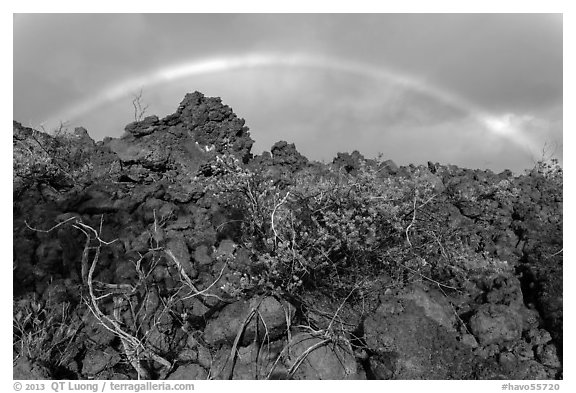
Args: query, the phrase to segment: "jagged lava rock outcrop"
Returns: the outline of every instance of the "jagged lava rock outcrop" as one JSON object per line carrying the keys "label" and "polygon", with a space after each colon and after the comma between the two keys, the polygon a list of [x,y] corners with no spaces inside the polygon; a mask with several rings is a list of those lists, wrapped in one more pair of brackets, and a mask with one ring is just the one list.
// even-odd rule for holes
{"label": "jagged lava rock outcrop", "polygon": [[175,113],[162,119],[155,116],[149,116],[140,121],[128,124],[125,129],[126,133],[121,139],[106,139],[104,145],[117,154],[123,165],[134,166],[131,179],[137,180],[142,172],[139,167],[151,169],[157,172],[175,171],[180,174],[188,174],[195,173],[206,153],[213,152],[221,154],[227,153],[237,155],[244,163],[250,159],[253,142],[243,119],[238,118],[228,106],[223,104],[219,98],[208,98],[198,92],[186,95]]}

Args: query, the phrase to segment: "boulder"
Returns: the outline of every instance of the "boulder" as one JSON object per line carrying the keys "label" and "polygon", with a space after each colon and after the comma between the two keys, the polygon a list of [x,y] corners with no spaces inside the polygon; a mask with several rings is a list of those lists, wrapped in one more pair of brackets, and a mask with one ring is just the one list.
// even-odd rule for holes
{"label": "boulder", "polygon": [[244,126],[245,120],[237,117],[229,106],[223,105],[221,99],[217,97],[206,97],[198,91],[186,95],[180,104],[176,113],[162,120],[165,124],[172,124],[177,118],[184,128],[191,132],[197,142],[202,145],[214,148],[217,153],[232,153],[246,163],[251,156],[250,151],[254,142],[250,137],[248,128]]}
{"label": "boulder", "polygon": [[391,295],[385,296],[376,312],[366,318],[363,325],[366,344],[372,354],[369,363],[374,378],[398,379],[464,379],[470,376],[470,364],[472,360],[471,347],[460,342],[453,326],[453,320],[449,315],[447,307],[419,290],[415,290],[403,295],[404,298]]}
{"label": "boulder", "polygon": [[104,370],[112,367],[118,363],[121,359],[119,353],[111,348],[109,347],[103,350],[99,349],[92,349],[87,352],[83,360],[82,374],[89,377],[94,376]]}
{"label": "boulder", "polygon": [[413,285],[407,289],[401,292],[398,296],[401,299],[409,300],[413,302],[418,306],[421,307],[425,315],[445,328],[446,330],[455,332],[456,320],[455,312],[452,306],[445,296],[437,290],[433,288],[429,288],[424,285]]}
{"label": "boulder", "polygon": [[535,353],[538,359],[544,365],[548,367],[557,368],[561,368],[561,363],[558,357],[556,347],[553,345],[539,345],[536,349]]}
{"label": "boulder", "polygon": [[156,126],[159,124],[159,120],[157,116],[153,115],[154,116],[149,116],[140,121],[136,121],[129,124],[125,127],[125,131],[137,137],[141,137],[152,133],[156,130]]}
{"label": "boulder", "polygon": [[87,310],[84,315],[82,319],[83,325],[81,332],[84,336],[92,342],[104,347],[110,345],[116,337],[114,333],[107,329],[94,315],[91,311]]}
{"label": "boulder", "polygon": [[389,159],[387,160],[386,160],[380,165],[379,172],[390,176],[398,174],[399,168],[398,166],[393,160]]}
{"label": "boulder", "polygon": [[290,143],[290,144],[285,141],[279,141],[274,144],[271,148],[271,152],[272,160],[274,165],[289,166],[294,172],[302,168],[308,164],[308,159],[299,153],[295,147],[294,143]]}
{"label": "boulder", "polygon": [[189,364],[183,365],[178,367],[166,380],[204,380],[208,378],[208,374],[204,368],[197,364]]}
{"label": "boulder", "polygon": [[138,164],[148,169],[157,171],[166,169],[169,159],[171,153],[165,141],[161,140],[166,138],[157,138],[156,140],[136,141],[132,141],[125,139],[111,139],[108,143],[108,148],[115,153],[123,164],[130,165]]}
{"label": "boulder", "polygon": [[342,152],[337,153],[337,157],[333,159],[333,164],[339,167],[344,169],[347,173],[356,174],[360,168],[362,163],[366,161],[364,156],[355,150],[351,153],[340,153]]}
{"label": "boulder", "polygon": [[471,331],[482,346],[493,344],[501,343],[509,341],[513,341],[520,338],[522,333],[522,318],[516,309],[505,305],[484,304],[479,307],[471,318],[469,323]]}
{"label": "boulder", "polygon": [[312,380],[349,380],[366,379],[360,367],[355,358],[351,348],[344,343],[330,341],[315,348],[306,355],[305,354],[310,348],[323,342],[326,338],[315,336],[309,333],[303,332],[293,336],[290,342],[290,357],[287,364],[288,368],[293,367],[295,363],[299,358],[304,357],[304,359],[298,367],[293,375],[293,379]]}
{"label": "boulder", "polygon": [[[172,237],[167,240],[166,249],[172,253],[186,273],[190,278],[196,278],[198,275],[198,270],[194,267],[188,247],[185,240],[180,237]],[[177,263],[170,258],[168,263],[171,265]]]}
{"label": "boulder", "polygon": [[524,307],[523,295],[520,282],[516,277],[509,275],[506,276],[502,275],[494,278],[489,284],[485,297],[487,303],[505,305],[517,310]]}
{"label": "boulder", "polygon": [[258,380],[267,379],[271,370],[274,370],[273,375],[277,375],[282,372],[285,376],[285,369],[283,363],[276,360],[286,345],[286,340],[279,340],[275,341],[266,341],[259,343],[252,342],[250,345],[237,348],[234,361],[232,361],[231,348],[226,344],[217,351],[211,364],[211,373],[215,379],[226,379],[231,378],[235,380]]}
{"label": "boulder", "polygon": [[294,307],[289,303],[284,301],[280,302],[274,297],[257,298],[246,301],[242,300],[228,305],[223,308],[216,317],[212,319],[208,322],[204,331],[204,339],[208,344],[213,346],[225,343],[232,344],[245,321],[253,309],[259,311],[251,319],[244,331],[241,343],[247,344],[254,340],[256,336],[261,340],[274,340],[286,333],[286,313],[289,313],[293,318],[295,311]]}
{"label": "boulder", "polygon": [[13,366],[13,380],[47,380],[51,379],[51,374],[48,368],[40,364],[25,357],[20,357]]}

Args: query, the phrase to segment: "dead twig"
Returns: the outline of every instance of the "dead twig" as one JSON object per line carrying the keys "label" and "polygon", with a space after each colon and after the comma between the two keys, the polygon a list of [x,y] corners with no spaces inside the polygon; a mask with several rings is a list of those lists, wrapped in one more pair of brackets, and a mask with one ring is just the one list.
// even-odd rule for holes
{"label": "dead twig", "polygon": [[563,253],[563,248],[561,249],[555,253],[545,257],[547,259],[554,257],[562,253]]}
{"label": "dead twig", "polygon": [[[114,320],[102,312],[98,304],[98,299],[94,292],[94,282],[93,277],[99,258],[102,245],[109,245],[119,239],[107,242],[100,238],[100,233],[90,226],[80,223],[73,226],[83,232],[87,239],[82,257],[82,266],[87,266],[90,247],[90,243],[92,239],[90,232],[94,235],[94,238],[98,240],[98,244],[95,248],[95,253],[86,278],[86,282],[88,286],[90,301],[86,303],[90,310],[102,326],[120,338],[126,355],[130,363],[136,371],[139,379],[149,379],[149,373],[140,362],[141,357],[148,358],[161,364],[168,370],[172,367],[171,363],[151,350],[145,347],[141,340],[129,333],[123,330],[120,324],[120,318],[119,309],[115,309]],[[102,221],[101,219],[100,232],[102,227]]]}
{"label": "dead twig", "polygon": [[410,248],[412,248],[412,244],[409,237],[409,232],[411,228],[414,224],[416,220],[416,215],[417,207],[416,209],[417,197],[417,190],[415,193],[413,204],[413,215],[412,219],[410,223],[407,227],[405,231],[406,238],[408,243],[410,246]]}
{"label": "dead twig", "polygon": [[287,379],[291,379],[295,373],[302,363],[310,353],[319,348],[326,345],[333,340],[329,339],[331,338],[327,338],[311,346],[298,357],[293,365],[289,368]]}
{"label": "dead twig", "polygon": [[[115,239],[111,241],[107,242],[103,240],[99,237],[99,232],[95,230],[95,229],[81,222],[78,222],[72,226],[76,227],[74,228],[81,229],[78,227],[82,227],[84,229],[91,231],[94,235],[95,239],[99,241],[100,244],[109,245],[119,240],[120,239]],[[87,232],[82,231],[85,233]]]}
{"label": "dead twig", "polygon": [[218,298],[219,300],[224,301],[224,300],[220,298],[215,295],[209,294],[204,294],[213,287],[221,278],[225,269],[227,266],[227,264],[224,264],[220,272],[218,277],[206,288],[198,292],[186,296],[182,298],[182,300],[186,300],[193,297],[201,295],[204,296],[213,296]]}
{"label": "dead twig", "polygon": [[218,296],[214,294],[210,294],[204,293],[208,290],[218,281],[219,281],[222,275],[224,270],[227,265],[225,263],[219,276],[216,281],[212,283],[209,287],[201,291],[197,289],[188,275],[184,269],[180,261],[176,257],[170,249],[164,251],[172,260],[178,269],[179,273],[180,273],[184,280],[186,285],[193,291],[193,294],[186,297],[186,299],[196,296],[214,297],[220,301],[225,302],[227,301]]}
{"label": "dead twig", "polygon": [[142,98],[143,93],[142,88],[138,93],[134,94],[133,97],[132,103],[134,110],[134,120],[137,121],[141,121],[144,117],[146,112],[149,107],[149,104],[143,105]]}
{"label": "dead twig", "polygon": [[25,219],[24,222],[28,229],[32,230],[32,231],[44,233],[49,233],[55,229],[75,219],[78,220],[80,218],[73,216],[47,230],[45,230],[34,228],[29,225]]}
{"label": "dead twig", "polygon": [[360,281],[362,282],[356,284],[349,293],[344,300],[343,300],[333,316],[327,328],[325,329],[328,331],[330,330],[333,323],[338,314],[341,310],[354,291],[359,288],[360,284],[364,281]]}
{"label": "dead twig", "polygon": [[228,370],[228,374],[225,379],[230,380],[232,379],[237,356],[237,348],[241,338],[245,330],[249,323],[252,318],[257,312],[258,306],[254,307],[245,319],[242,325],[238,331],[229,356],[229,359],[231,359],[231,364]]}
{"label": "dead twig", "polygon": [[[277,243],[277,239],[279,238],[278,234],[275,228],[274,219],[275,214],[278,209],[286,202],[291,192],[287,192],[286,194],[279,202],[274,205],[271,215],[271,227],[274,234],[274,244],[276,248]],[[281,237],[280,240],[284,240]]]}

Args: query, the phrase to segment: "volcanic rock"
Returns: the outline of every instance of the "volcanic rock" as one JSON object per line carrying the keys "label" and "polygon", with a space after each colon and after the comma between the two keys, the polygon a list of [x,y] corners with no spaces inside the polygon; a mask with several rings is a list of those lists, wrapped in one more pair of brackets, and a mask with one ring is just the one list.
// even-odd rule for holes
{"label": "volcanic rock", "polygon": [[338,343],[326,342],[323,345],[324,338],[314,336],[308,333],[302,332],[293,336],[289,344],[291,357],[288,366],[293,367],[295,361],[311,348],[313,348],[304,359],[294,374],[293,379],[314,380],[330,380],[339,379],[350,380],[365,379],[360,367],[355,358],[350,348]]}
{"label": "volcanic rock", "polygon": [[189,364],[183,365],[178,367],[166,380],[202,380],[207,379],[208,375],[205,369],[200,366],[196,364]]}
{"label": "volcanic rock", "polygon": [[512,341],[520,338],[522,331],[522,319],[517,310],[503,305],[483,304],[470,319],[470,328],[472,332],[476,337],[481,345],[486,345],[508,341]]}
{"label": "volcanic rock", "polygon": [[264,298],[254,298],[249,301],[239,301],[225,306],[219,313],[217,317],[209,321],[204,331],[204,340],[211,345],[216,345],[224,343],[232,344],[249,314],[253,310],[257,310],[258,315],[254,315],[246,326],[243,336],[242,343],[246,344],[252,341],[257,334],[260,340],[266,335],[267,339],[273,340],[281,336],[287,330],[286,319],[286,312],[293,316],[295,311],[293,306],[286,302],[280,302],[272,297],[266,297]]}

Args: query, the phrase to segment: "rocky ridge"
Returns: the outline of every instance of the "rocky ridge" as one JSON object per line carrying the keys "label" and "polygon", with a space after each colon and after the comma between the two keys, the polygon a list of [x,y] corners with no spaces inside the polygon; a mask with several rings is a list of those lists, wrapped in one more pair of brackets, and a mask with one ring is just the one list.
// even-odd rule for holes
{"label": "rocky ridge", "polygon": [[[123,137],[94,142],[83,128],[58,138],[14,123],[14,369],[14,379],[138,379],[193,379],[216,378],[249,379],[562,379],[562,192],[536,169],[521,176],[435,164],[399,167],[391,161],[366,160],[360,153],[339,153],[331,165],[311,162],[286,141],[279,142],[262,155],[252,156],[249,129],[221,100],[197,93],[187,94],[175,113],[162,119],[153,115],[127,125]],[[438,195],[427,212],[457,237],[467,250],[452,258],[453,264],[432,271],[428,263],[417,269],[405,264],[401,273],[378,271],[360,295],[349,296],[327,286],[303,283],[304,291],[298,294],[266,290],[239,292],[245,279],[268,267],[241,238],[242,218],[208,191],[201,180],[219,177],[213,164],[222,156],[235,157],[239,164],[262,172],[262,177],[281,190],[295,183],[296,174],[334,171],[356,177],[365,167],[376,166],[379,179],[420,179]],[[130,340],[105,328],[114,324],[140,342],[143,359],[136,362],[129,355]],[[23,341],[30,330],[46,332],[42,340]],[[88,300],[91,294],[103,295],[97,312]],[[17,351],[26,343],[26,352]]]}

